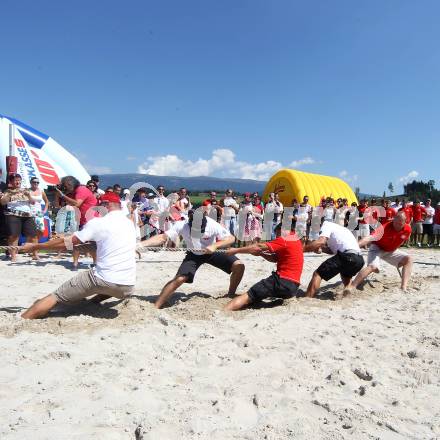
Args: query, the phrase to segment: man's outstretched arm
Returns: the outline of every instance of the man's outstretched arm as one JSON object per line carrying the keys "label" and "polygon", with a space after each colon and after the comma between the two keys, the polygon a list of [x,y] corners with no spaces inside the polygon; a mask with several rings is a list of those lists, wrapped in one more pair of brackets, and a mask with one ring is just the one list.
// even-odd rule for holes
{"label": "man's outstretched arm", "polygon": [[312,242],[305,245],[304,244],[303,251],[306,252],[311,252],[320,253],[324,247],[325,248],[326,248],[327,242],[327,238],[322,236],[323,237],[320,237],[316,240]]}
{"label": "man's outstretched arm", "polygon": [[145,240],[139,242],[138,247],[136,248],[161,246],[162,245],[167,241],[168,237],[167,235],[163,233],[163,234],[156,235],[152,237]]}
{"label": "man's outstretched arm", "polygon": [[79,238],[74,235],[69,237],[63,237],[50,240],[44,243],[26,243],[18,248],[18,251],[21,252],[28,253],[39,250],[57,250],[55,251],[62,250],[73,250],[68,248],[70,247],[70,242],[72,247],[82,243]]}

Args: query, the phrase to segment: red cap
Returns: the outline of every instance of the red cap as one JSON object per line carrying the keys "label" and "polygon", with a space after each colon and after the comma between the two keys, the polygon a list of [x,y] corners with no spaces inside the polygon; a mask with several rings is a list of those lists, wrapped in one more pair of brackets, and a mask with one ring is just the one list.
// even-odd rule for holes
{"label": "red cap", "polygon": [[116,203],[120,204],[120,197],[116,194],[112,192],[107,192],[101,196],[100,199],[101,202]]}
{"label": "red cap", "polygon": [[206,201],[203,201],[202,206],[204,207],[212,205],[210,204],[212,203],[208,200],[204,200]]}

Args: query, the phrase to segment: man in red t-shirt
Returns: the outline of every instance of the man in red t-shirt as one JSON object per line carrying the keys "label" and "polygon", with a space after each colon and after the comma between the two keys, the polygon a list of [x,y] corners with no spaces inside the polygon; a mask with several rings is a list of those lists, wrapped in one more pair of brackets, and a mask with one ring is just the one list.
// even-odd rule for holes
{"label": "man in red t-shirt", "polygon": [[380,230],[376,230],[371,236],[361,240],[358,245],[364,246],[371,242],[368,254],[367,265],[359,272],[354,280],[348,285],[344,291],[344,295],[349,294],[372,272],[378,273],[380,269],[380,261],[383,260],[396,267],[396,268],[403,267],[402,272],[401,290],[406,291],[412,268],[412,258],[406,253],[397,249],[411,236],[411,227],[406,222],[406,218],[405,213],[401,211],[395,217],[392,222],[389,222],[383,225],[383,236]]}
{"label": "man in red t-shirt", "polygon": [[382,207],[384,208],[385,212],[385,217],[380,217],[380,222],[383,224],[393,220],[396,214],[396,210],[391,207],[390,204],[389,200],[383,200],[382,203]]}
{"label": "man in red t-shirt", "polygon": [[413,221],[412,225],[413,243],[419,247],[421,247],[421,240],[423,232],[423,222],[426,216],[426,212],[425,208],[421,205],[419,200],[416,200],[412,208],[412,221]]}
{"label": "man in red t-shirt", "polygon": [[269,261],[277,263],[277,270],[273,272],[271,276],[260,281],[251,287],[247,292],[236,297],[225,306],[225,310],[232,311],[238,310],[252,303],[257,303],[266,298],[272,297],[279,298],[290,298],[296,294],[299,286],[304,262],[303,249],[301,241],[294,233],[284,236],[281,235],[281,222],[275,227],[276,239],[265,243],[259,243],[245,247],[228,249],[227,255],[234,255],[240,253],[245,253],[263,257]]}
{"label": "man in red t-shirt", "polygon": [[440,246],[440,202],[438,202],[435,210],[434,219],[434,225],[433,230],[434,236],[434,240],[433,244],[435,245],[435,239],[437,236],[437,245]]}
{"label": "man in red t-shirt", "polygon": [[368,223],[364,220],[364,215],[365,215],[368,208],[368,203],[366,199],[362,199],[358,207],[359,220],[358,225],[358,238],[362,238],[366,237],[370,235],[370,227]]}
{"label": "man in red t-shirt", "polygon": [[402,202],[402,207],[398,210],[399,212],[403,211],[405,213],[406,217],[406,223],[409,224],[411,223],[413,214],[412,206],[408,204],[408,202],[404,200]]}
{"label": "man in red t-shirt", "polygon": [[[400,212],[404,212],[406,217],[406,223],[410,225],[411,225],[412,219],[413,214],[412,205],[409,205],[407,201],[403,199],[402,202],[402,207],[397,211]],[[407,240],[404,244],[404,246],[408,247],[409,241],[411,237],[411,233]]]}

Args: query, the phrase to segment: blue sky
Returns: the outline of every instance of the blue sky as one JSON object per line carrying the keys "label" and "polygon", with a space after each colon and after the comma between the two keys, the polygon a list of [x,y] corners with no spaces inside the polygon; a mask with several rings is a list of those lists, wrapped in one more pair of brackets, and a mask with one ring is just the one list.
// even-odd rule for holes
{"label": "blue sky", "polygon": [[358,2],[338,1],[142,1],[70,2],[2,1],[1,39],[2,51],[0,113],[12,116],[48,134],[77,155],[91,172],[143,172],[185,175],[208,175],[265,178],[280,166],[294,166],[306,171],[341,176],[365,192],[382,193],[391,180],[398,189],[405,178],[434,179],[439,184],[440,105],[439,2],[435,0],[419,2],[400,0]]}

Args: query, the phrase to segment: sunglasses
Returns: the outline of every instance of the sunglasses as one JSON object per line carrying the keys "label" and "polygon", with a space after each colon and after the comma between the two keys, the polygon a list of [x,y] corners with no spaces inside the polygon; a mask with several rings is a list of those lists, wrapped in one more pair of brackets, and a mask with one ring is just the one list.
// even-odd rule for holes
{"label": "sunglasses", "polygon": [[38,184],[41,182],[37,181],[33,180],[35,181],[31,181],[31,184]]}

